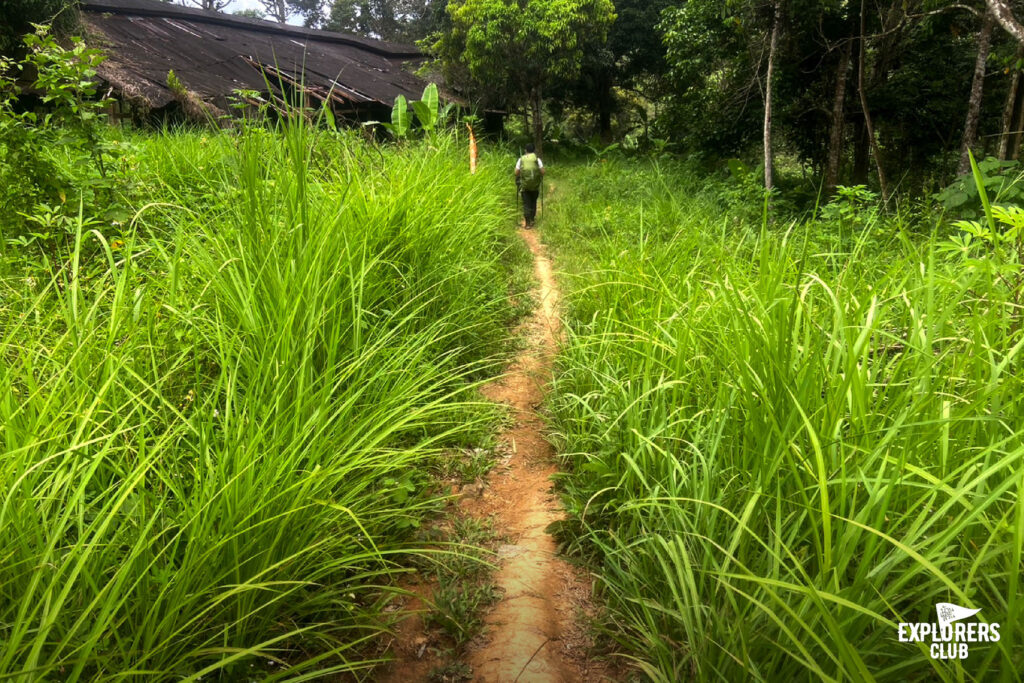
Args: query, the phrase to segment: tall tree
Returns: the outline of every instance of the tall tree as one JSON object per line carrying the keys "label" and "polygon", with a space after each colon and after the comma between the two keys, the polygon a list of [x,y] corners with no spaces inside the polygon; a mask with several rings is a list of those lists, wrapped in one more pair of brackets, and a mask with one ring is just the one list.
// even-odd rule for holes
{"label": "tall tree", "polygon": [[522,100],[528,102],[532,114],[533,134],[538,153],[543,149],[543,104],[546,87],[555,80],[572,78],[580,72],[584,51],[590,46],[603,44],[615,16],[612,0],[450,0],[448,7],[453,29],[435,43],[434,50],[450,74],[467,73],[475,92],[511,101]]}
{"label": "tall tree", "polygon": [[1019,147],[1019,134],[1020,126],[1015,124],[1020,117],[1020,113],[1024,105],[1024,90],[1020,89],[1021,75],[1021,65],[1024,61],[1024,43],[1017,47],[1011,68],[1012,74],[1010,84],[1006,96],[1001,124],[1001,132],[998,150],[998,159],[1003,160],[1017,157],[1017,151]]}
{"label": "tall tree", "polygon": [[[715,155],[748,153],[755,144],[761,153],[764,149],[765,57],[769,54],[774,18],[772,11],[775,1],[750,0],[724,3],[704,1],[686,3],[666,10],[662,22],[668,67],[667,82],[670,92],[664,117],[658,128],[690,141],[694,147]],[[780,54],[772,58],[772,89],[775,94]]]}
{"label": "tall tree", "polygon": [[832,111],[825,183],[826,191],[830,195],[834,192],[839,180],[839,175],[845,136],[846,118],[845,111],[846,89],[853,42],[852,37],[843,42],[836,74]]}
{"label": "tall tree", "polygon": [[960,159],[956,175],[966,174],[970,169],[969,153],[976,140],[981,106],[986,64],[990,50],[992,33],[995,21],[992,11],[988,10],[984,15],[978,39],[978,49],[970,94],[968,109],[960,150]]}
{"label": "tall tree", "polygon": [[1018,21],[1014,15],[1011,7],[1007,0],[986,0],[987,7],[1001,26],[1020,43],[1024,44],[1024,27]]}
{"label": "tall tree", "polygon": [[267,17],[280,23],[286,23],[288,18],[291,13],[289,5],[285,0],[259,0],[260,4],[263,8]]}
{"label": "tall tree", "polygon": [[181,0],[181,4],[187,6],[194,6],[207,11],[220,11],[226,8],[232,0]]}
{"label": "tall tree", "polygon": [[[446,4],[443,0],[335,0],[331,5],[324,27],[331,30],[360,34],[391,41],[414,42],[425,38],[439,28]],[[314,2],[317,0],[294,0],[298,2]]]}
{"label": "tall tree", "polygon": [[319,28],[323,23],[325,19],[325,6],[326,0],[287,0],[288,7],[291,14],[301,16],[306,27],[315,28]]}
{"label": "tall tree", "polygon": [[586,50],[580,76],[572,85],[571,100],[590,109],[596,114],[598,133],[606,144],[612,140],[612,118],[619,106],[614,93],[615,88],[639,91],[648,99],[656,99],[661,93],[652,91],[667,70],[663,33],[659,27],[663,11],[672,5],[672,0],[615,0],[616,17],[609,31],[606,44],[602,48]]}
{"label": "tall tree", "polygon": [[332,31],[350,33],[358,33],[358,25],[359,13],[357,0],[335,0],[330,6],[324,28]]}
{"label": "tall tree", "polygon": [[294,16],[301,16],[305,25],[309,27],[316,27],[323,22],[323,0],[257,0],[263,9],[261,18],[272,20],[281,23],[285,23]]}
{"label": "tall tree", "polygon": [[875,161],[881,193],[884,201],[888,201],[888,185],[884,171],[884,167],[879,146],[875,134],[875,130],[867,99],[864,74],[865,66],[866,41],[865,32],[865,0],[861,0],[860,7],[860,42],[858,54],[858,92],[863,115],[865,133]]}

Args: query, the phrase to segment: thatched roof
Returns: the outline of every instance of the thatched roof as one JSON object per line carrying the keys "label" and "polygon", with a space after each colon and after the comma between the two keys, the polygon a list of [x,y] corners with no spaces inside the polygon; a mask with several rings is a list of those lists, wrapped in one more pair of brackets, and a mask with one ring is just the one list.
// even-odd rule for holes
{"label": "thatched roof", "polygon": [[99,74],[126,98],[144,101],[151,108],[160,109],[176,99],[168,84],[168,72],[172,70],[188,90],[204,102],[222,104],[237,89],[267,91],[267,79],[272,83],[301,84],[317,96],[332,98],[336,104],[358,109],[362,105],[390,105],[398,94],[417,99],[426,83],[407,71],[406,65],[423,59],[417,48],[371,39],[192,9],[153,0],[81,0],[80,5],[92,44],[109,55]]}

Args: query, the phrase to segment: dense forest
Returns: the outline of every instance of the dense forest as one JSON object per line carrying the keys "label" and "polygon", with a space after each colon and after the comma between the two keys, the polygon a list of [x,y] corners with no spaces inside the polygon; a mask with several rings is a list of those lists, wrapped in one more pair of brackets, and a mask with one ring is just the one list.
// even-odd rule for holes
{"label": "dense forest", "polygon": [[93,22],[119,11],[123,26],[168,25],[201,41],[272,35],[305,60],[322,28],[346,51],[333,74],[363,58],[378,79],[417,85],[364,111],[284,70],[235,51],[227,59],[267,90],[236,88],[217,105],[162,62],[145,76],[168,92],[165,116],[125,116],[116,99],[135,97],[105,71],[117,49],[71,0],[3,0],[0,24],[0,678],[24,681],[740,681],[1020,681],[1024,670],[1024,268],[1024,4],[1003,0],[332,0],[176,0],[191,11],[143,0],[92,2]]}

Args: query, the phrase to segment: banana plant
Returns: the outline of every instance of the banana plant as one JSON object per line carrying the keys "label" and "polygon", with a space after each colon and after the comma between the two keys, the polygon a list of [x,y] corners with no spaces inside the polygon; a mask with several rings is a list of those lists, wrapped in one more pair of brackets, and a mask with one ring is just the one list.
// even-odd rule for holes
{"label": "banana plant", "polygon": [[403,95],[398,96],[392,109],[391,123],[376,121],[365,122],[364,126],[381,125],[399,139],[406,138],[411,129],[412,115],[409,110],[410,105],[416,118],[425,132],[433,133],[447,117],[455,104],[450,103],[441,109],[439,105],[439,97],[437,85],[432,83],[427,85],[423,92],[421,100],[409,103]]}
{"label": "banana plant", "polygon": [[388,129],[398,137],[403,139],[408,133],[411,126],[411,117],[408,108],[406,99],[402,94],[396,97],[392,112],[392,122]]}
{"label": "banana plant", "polygon": [[437,125],[440,117],[438,106],[439,102],[438,91],[436,84],[430,82],[424,90],[421,100],[413,102],[412,105],[416,116],[424,130],[428,132],[433,132]]}
{"label": "banana plant", "polygon": [[391,114],[391,123],[376,121],[368,121],[362,125],[366,126],[381,125],[397,138],[403,139],[407,136],[411,126],[411,116],[409,112],[407,100],[404,95],[397,95]]}

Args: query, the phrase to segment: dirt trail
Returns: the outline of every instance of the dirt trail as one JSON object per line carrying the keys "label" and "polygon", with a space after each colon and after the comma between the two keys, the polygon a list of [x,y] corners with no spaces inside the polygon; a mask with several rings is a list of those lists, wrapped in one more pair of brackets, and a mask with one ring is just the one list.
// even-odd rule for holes
{"label": "dirt trail", "polygon": [[[495,531],[508,541],[498,548],[496,583],[503,595],[487,614],[484,636],[470,645],[462,660],[472,667],[473,681],[484,683],[605,681],[614,679],[606,664],[588,659],[592,642],[581,617],[594,615],[587,576],[558,556],[555,541],[544,529],[564,516],[549,478],[557,471],[552,447],[543,436],[544,423],[537,411],[544,398],[561,334],[559,311],[560,295],[552,269],[536,230],[519,230],[534,257],[537,306],[516,332],[525,343],[506,373],[483,389],[487,399],[511,405],[513,422],[499,437],[498,452],[510,454],[488,475],[481,495],[465,497],[460,504],[464,514],[493,520]],[[376,679],[388,683],[424,681],[438,660],[426,655],[421,620],[414,618],[401,623],[396,634],[396,663]],[[416,609],[420,603],[414,599],[406,608]]]}
{"label": "dirt trail", "polygon": [[597,681],[608,678],[606,670],[586,659],[589,640],[579,618],[581,612],[589,612],[589,588],[581,572],[558,557],[554,539],[544,529],[563,516],[549,477],[556,471],[553,449],[543,435],[544,423],[537,410],[543,401],[561,334],[559,312],[560,294],[537,231],[519,230],[534,257],[538,305],[519,331],[526,344],[506,374],[483,391],[490,400],[511,404],[514,422],[499,438],[513,454],[504,467],[492,471],[482,498],[467,503],[467,511],[478,516],[492,516],[497,530],[511,540],[498,551],[501,566],[495,578],[505,595],[487,616],[486,644],[467,654],[477,682],[546,681]]}

